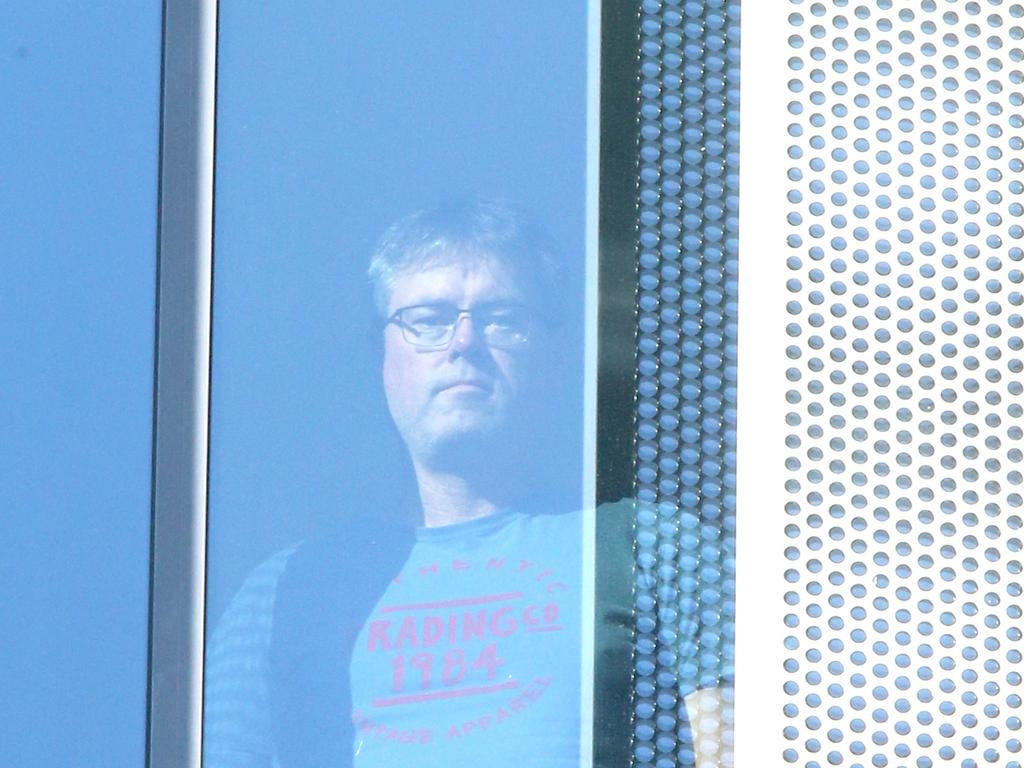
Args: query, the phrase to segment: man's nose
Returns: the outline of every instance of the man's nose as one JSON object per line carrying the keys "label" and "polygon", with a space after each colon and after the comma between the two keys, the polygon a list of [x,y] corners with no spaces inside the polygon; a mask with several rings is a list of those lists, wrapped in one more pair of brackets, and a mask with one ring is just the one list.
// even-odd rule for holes
{"label": "man's nose", "polygon": [[471,315],[466,313],[459,316],[456,321],[453,338],[449,350],[462,354],[476,346],[482,342],[482,337],[476,329]]}

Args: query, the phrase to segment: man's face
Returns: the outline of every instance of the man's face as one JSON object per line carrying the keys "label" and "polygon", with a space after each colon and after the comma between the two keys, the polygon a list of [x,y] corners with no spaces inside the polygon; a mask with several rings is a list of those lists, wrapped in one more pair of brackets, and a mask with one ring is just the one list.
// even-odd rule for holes
{"label": "man's face", "polygon": [[[525,345],[509,349],[490,347],[474,318],[462,314],[457,323],[454,336],[448,348],[425,350],[408,343],[397,323],[389,323],[385,330],[383,378],[390,414],[415,460],[427,461],[448,451],[494,445],[493,438],[508,439],[510,430],[522,417],[531,384],[536,383],[540,341],[535,333]],[[503,305],[525,305],[529,299],[509,269],[497,259],[467,257],[399,274],[389,301],[388,315],[403,307],[443,304],[467,311]]]}

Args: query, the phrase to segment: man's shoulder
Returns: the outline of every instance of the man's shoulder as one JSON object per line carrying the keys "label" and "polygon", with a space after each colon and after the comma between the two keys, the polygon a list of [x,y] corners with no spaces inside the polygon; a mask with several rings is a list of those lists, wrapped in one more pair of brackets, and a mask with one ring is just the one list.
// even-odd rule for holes
{"label": "man's shoulder", "polygon": [[204,765],[255,768],[271,768],[273,747],[270,739],[270,713],[268,683],[268,654],[273,628],[274,605],[281,576],[299,545],[295,544],[275,553],[251,571],[218,622],[207,647],[204,686]]}
{"label": "man's shoulder", "polygon": [[257,636],[265,636],[268,640],[271,629],[274,606],[279,583],[289,561],[302,543],[296,543],[270,556],[250,572],[217,623],[213,636],[213,647],[220,648],[233,636],[251,639]]}
{"label": "man's shoulder", "polygon": [[595,507],[571,508],[560,510],[529,511],[519,516],[517,522],[520,527],[533,531],[536,535],[571,536],[578,538],[581,545],[585,544],[583,537],[588,529],[594,538],[600,558],[620,560],[631,566],[632,547],[628,545],[632,538],[635,521],[636,503],[630,499],[624,499],[616,502],[601,504]]}
{"label": "man's shoulder", "polygon": [[266,559],[250,572],[236,596],[236,600],[258,600],[262,595],[273,592],[290,559],[302,544],[302,542],[297,542],[275,553]]}

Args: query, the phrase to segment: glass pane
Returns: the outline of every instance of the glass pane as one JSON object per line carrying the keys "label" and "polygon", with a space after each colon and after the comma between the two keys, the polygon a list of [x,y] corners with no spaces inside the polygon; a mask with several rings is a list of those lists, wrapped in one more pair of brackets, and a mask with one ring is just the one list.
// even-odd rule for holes
{"label": "glass pane", "polygon": [[0,97],[5,107],[0,126],[0,360],[0,535],[5,551],[0,561],[0,681],[0,764],[15,766],[140,766],[144,764],[148,595],[154,298],[160,75],[160,3],[87,4],[61,3],[7,3],[0,15]]}
{"label": "glass pane", "polygon": [[437,765],[467,761],[492,765],[579,765],[581,717],[583,437],[583,352],[587,138],[587,3],[449,1],[440,3],[263,5],[259,14],[229,2],[220,7],[215,280],[204,765]]}

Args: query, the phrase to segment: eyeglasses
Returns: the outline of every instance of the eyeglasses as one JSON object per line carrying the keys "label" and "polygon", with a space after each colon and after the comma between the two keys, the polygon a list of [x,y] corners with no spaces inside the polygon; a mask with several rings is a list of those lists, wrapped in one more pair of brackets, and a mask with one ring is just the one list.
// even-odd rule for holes
{"label": "eyeglasses", "polygon": [[406,342],[420,350],[446,350],[451,344],[463,316],[472,318],[473,326],[481,332],[486,343],[493,348],[508,349],[520,347],[528,343],[534,314],[522,305],[488,305],[470,309],[461,309],[449,304],[430,304],[398,308],[386,321],[398,325]]}

